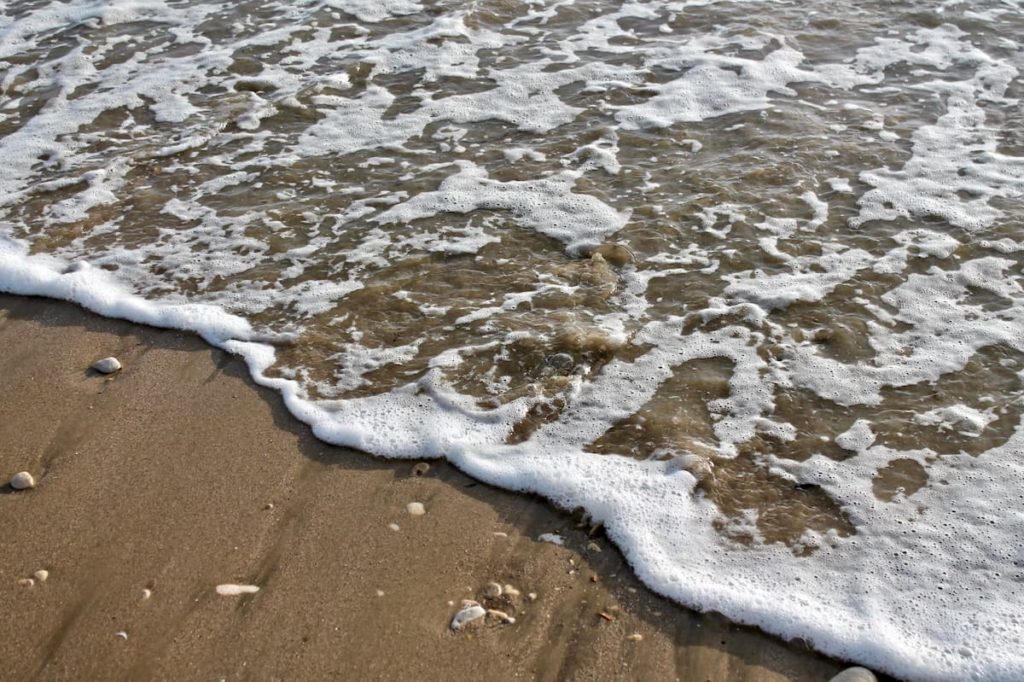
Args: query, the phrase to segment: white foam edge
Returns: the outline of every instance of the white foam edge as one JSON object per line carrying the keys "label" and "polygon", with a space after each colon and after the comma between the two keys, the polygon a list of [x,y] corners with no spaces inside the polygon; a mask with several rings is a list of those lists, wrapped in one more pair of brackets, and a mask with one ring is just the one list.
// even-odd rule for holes
{"label": "white foam edge", "polygon": [[[834,603],[823,602],[813,585],[788,582],[785,600],[772,585],[782,578],[802,575],[784,560],[787,550],[772,546],[747,548],[742,563],[778,567],[778,579],[765,583],[745,582],[741,590],[727,577],[735,567],[724,555],[696,557],[677,565],[675,557],[684,547],[713,548],[718,541],[710,522],[716,512],[691,494],[696,480],[687,470],[673,470],[670,463],[615,456],[589,457],[566,451],[563,457],[552,457],[551,452],[523,446],[487,445],[495,433],[486,426],[502,428],[513,415],[466,414],[484,433],[474,437],[431,440],[429,434],[445,427],[436,419],[438,410],[459,412],[458,406],[446,405],[443,396],[430,396],[432,419],[413,419],[416,430],[403,433],[407,445],[391,450],[374,436],[377,429],[359,425],[339,402],[305,400],[296,381],[265,376],[275,359],[274,347],[253,339],[252,327],[245,320],[210,305],[148,302],[126,290],[105,271],[83,264],[72,267],[54,255],[30,254],[24,242],[0,239],[0,292],[66,300],[100,315],[157,327],[196,332],[210,344],[243,357],[256,383],[280,391],[288,410],[325,442],[392,458],[442,456],[465,473],[485,483],[510,490],[537,493],[563,509],[583,506],[594,520],[603,523],[609,538],[618,546],[640,580],[652,590],[693,609],[718,612],[738,623],[755,626],[787,639],[803,638],[822,653],[862,663],[898,676],[925,680],[946,678],[951,673],[950,660],[932,660],[935,642],[925,632],[910,634],[901,623],[875,618],[839,593]],[[1001,658],[993,652],[960,671],[988,680],[1023,671],[1020,657]],[[687,528],[686,539],[660,537],[658,528]],[[857,556],[831,558],[832,568]],[[856,630],[835,626],[860,622]],[[374,411],[387,407],[379,402]]]}

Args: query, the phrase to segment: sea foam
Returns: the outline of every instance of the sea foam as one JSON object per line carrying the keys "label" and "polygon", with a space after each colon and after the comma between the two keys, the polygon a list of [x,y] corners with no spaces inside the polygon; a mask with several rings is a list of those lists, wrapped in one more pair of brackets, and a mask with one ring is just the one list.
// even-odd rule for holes
{"label": "sea foam", "polygon": [[681,603],[809,643],[823,651],[907,678],[1003,680],[1024,677],[1022,498],[1024,310],[1019,239],[1024,176],[1018,110],[1021,19],[1003,4],[850,10],[757,5],[755,27],[749,3],[671,2],[484,4],[467,8],[404,0],[263,3],[265,22],[228,4],[98,3],[76,0],[5,11],[0,20],[0,152],[0,291],[69,300],[101,315],[191,332],[245,359],[256,382],[279,390],[288,409],[327,442],[397,458],[444,457],[478,480],[588,510],[651,588]]}

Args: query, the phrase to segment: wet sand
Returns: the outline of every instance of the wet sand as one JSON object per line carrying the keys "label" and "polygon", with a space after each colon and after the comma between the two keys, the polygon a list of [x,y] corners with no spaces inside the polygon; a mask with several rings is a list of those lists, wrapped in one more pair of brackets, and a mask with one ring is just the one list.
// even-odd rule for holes
{"label": "wet sand", "polygon": [[[36,489],[18,492],[0,487],[0,524],[4,537],[0,574],[0,679],[275,679],[828,680],[841,664],[711,614],[695,614],[652,594],[640,585],[614,547],[539,499],[499,491],[473,481],[445,463],[433,462],[425,476],[413,475],[414,462],[391,462],[321,443],[287,413],[276,393],[253,385],[240,361],[190,335],[106,320],[59,302],[0,295],[0,479],[27,469],[38,479]],[[515,615],[514,625],[479,621],[457,633],[448,626],[462,599],[478,599],[488,581],[515,585],[522,597],[493,603]],[[110,354],[125,363],[120,373],[108,378],[86,370],[93,361]],[[221,597],[214,589],[222,583],[258,584],[257,594]],[[27,588],[18,582],[43,568],[49,579]],[[565,547],[535,540],[548,531],[564,535]],[[405,508],[410,501],[423,502],[427,514],[414,518]]]}

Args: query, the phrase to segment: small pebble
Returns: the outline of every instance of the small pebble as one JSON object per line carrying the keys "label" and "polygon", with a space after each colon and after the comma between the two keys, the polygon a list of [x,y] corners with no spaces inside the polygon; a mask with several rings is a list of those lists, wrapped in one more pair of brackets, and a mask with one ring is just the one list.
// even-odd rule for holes
{"label": "small pebble", "polygon": [[599,553],[602,551],[600,546],[593,542],[589,542],[586,548],[588,552]]}
{"label": "small pebble", "polygon": [[642,641],[643,637],[640,633],[634,633],[628,636],[627,635],[627,639],[631,641]]}
{"label": "small pebble", "polygon": [[21,490],[30,489],[35,487],[35,479],[28,471],[23,471],[15,474],[10,481],[10,487],[16,490]]}
{"label": "small pebble", "polygon": [[830,682],[877,682],[877,679],[871,671],[862,667],[851,667],[842,671],[831,679]]}
{"label": "small pebble", "polygon": [[564,544],[564,538],[560,535],[556,533],[545,533],[538,536],[538,540],[543,542],[547,542],[561,546],[565,545]]}
{"label": "small pebble", "polygon": [[149,589],[143,589],[142,592],[142,599],[144,600],[148,600],[152,595],[152,591]]}
{"label": "small pebble", "polygon": [[108,357],[96,361],[91,365],[92,369],[104,374],[111,374],[121,369],[122,367],[121,363],[114,357]]}
{"label": "small pebble", "polygon": [[376,596],[378,597],[382,597],[386,594],[381,590],[377,589],[376,592]]}
{"label": "small pebble", "polygon": [[396,532],[400,530],[400,526],[396,523],[391,523],[387,525],[392,531],[396,531]]}
{"label": "small pebble", "polygon": [[268,503],[264,505],[264,510],[273,510],[274,508],[274,504],[272,503]]}
{"label": "small pebble", "polygon": [[115,637],[119,638],[126,641],[128,638],[128,634],[124,631],[120,631],[115,633]]}
{"label": "small pebble", "polygon": [[30,578],[24,578],[19,580],[18,581],[18,585],[24,587],[29,588],[33,587],[35,583],[34,579]]}
{"label": "small pebble", "polygon": [[502,611],[494,609],[487,610],[487,615],[497,619],[503,623],[510,624],[515,624],[515,618]]}
{"label": "small pebble", "polygon": [[407,510],[410,515],[416,516],[420,516],[425,514],[425,508],[423,504],[419,502],[412,502],[407,505]]}
{"label": "small pebble", "polygon": [[48,579],[49,573],[46,569],[41,569],[36,571],[33,575],[34,579],[39,582],[42,583]]}
{"label": "small pebble", "polygon": [[537,593],[532,592],[527,595],[529,600],[532,601],[536,601],[538,597]]}
{"label": "small pebble", "polygon": [[493,582],[489,582],[483,589],[483,595],[487,598],[497,598],[501,596],[503,592],[502,586],[500,584]]}
{"label": "small pebble", "polygon": [[462,606],[462,608],[456,613],[451,622],[450,627],[454,630],[459,630],[469,623],[486,616],[487,612],[479,603],[471,600],[464,600]]}
{"label": "small pebble", "polygon": [[498,537],[507,538],[508,534],[504,532],[493,532],[494,537]]}
{"label": "small pebble", "polygon": [[511,584],[506,584],[503,588],[503,593],[510,597],[519,597],[522,593]]}
{"label": "small pebble", "polygon": [[418,476],[423,476],[429,471],[430,467],[429,463],[424,462],[420,462],[415,465],[412,469],[413,475]]}

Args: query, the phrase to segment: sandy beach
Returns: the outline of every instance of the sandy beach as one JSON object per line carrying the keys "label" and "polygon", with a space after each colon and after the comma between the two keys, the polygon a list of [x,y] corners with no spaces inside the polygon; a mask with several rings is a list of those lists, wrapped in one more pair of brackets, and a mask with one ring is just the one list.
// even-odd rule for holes
{"label": "sandy beach", "polygon": [[[540,500],[479,485],[443,462],[433,462],[422,477],[413,472],[416,462],[387,461],[320,443],[286,412],[275,393],[252,384],[241,362],[189,335],[99,318],[66,303],[0,296],[0,474],[30,470],[38,484],[30,491],[1,490],[0,519],[5,538],[0,568],[0,679],[258,679],[827,680],[843,666],[794,643],[785,643],[712,614],[694,614],[650,593],[638,582],[613,546]],[[448,624],[465,598],[503,609],[516,620],[510,625],[488,616],[454,633]],[[94,360],[116,355],[125,368],[109,378],[87,369]],[[258,585],[258,593],[223,597],[215,589],[222,584]],[[489,582],[513,586],[521,595],[483,599]],[[535,539],[543,533],[561,534],[564,547]],[[408,503],[422,502],[425,515],[408,514]],[[26,583],[39,569],[49,572],[45,582]]]}

